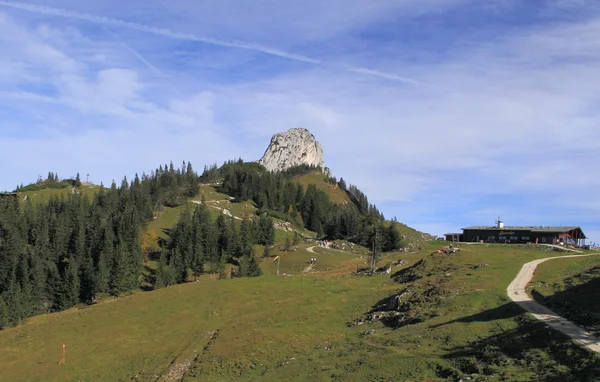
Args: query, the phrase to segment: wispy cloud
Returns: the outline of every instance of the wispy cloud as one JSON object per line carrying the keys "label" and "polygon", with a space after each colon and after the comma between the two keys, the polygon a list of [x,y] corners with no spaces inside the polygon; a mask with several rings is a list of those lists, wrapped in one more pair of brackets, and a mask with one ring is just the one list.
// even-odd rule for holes
{"label": "wispy cloud", "polygon": [[239,41],[228,41],[215,38],[179,32],[169,29],[156,27],[140,23],[127,21],[115,18],[99,16],[87,13],[81,13],[68,10],[26,3],[14,2],[0,1],[0,6],[8,7],[25,11],[90,22],[99,24],[110,25],[137,30],[162,36],[176,39],[203,43],[225,47],[245,49],[259,52],[282,58],[305,63],[325,66],[362,74],[368,75],[401,82],[414,85],[429,85],[420,81],[391,73],[385,73],[380,71],[329,62],[269,47],[251,43]]}

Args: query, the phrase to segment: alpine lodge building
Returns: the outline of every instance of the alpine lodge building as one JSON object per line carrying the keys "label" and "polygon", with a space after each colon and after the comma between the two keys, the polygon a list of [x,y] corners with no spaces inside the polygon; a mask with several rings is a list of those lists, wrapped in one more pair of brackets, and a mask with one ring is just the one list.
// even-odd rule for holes
{"label": "alpine lodge building", "polygon": [[571,245],[577,247],[584,247],[586,238],[587,238],[579,226],[506,226],[499,220],[495,226],[473,226],[462,228],[463,233],[451,233],[445,234],[446,240],[456,242],[474,242],[497,243],[530,243]]}

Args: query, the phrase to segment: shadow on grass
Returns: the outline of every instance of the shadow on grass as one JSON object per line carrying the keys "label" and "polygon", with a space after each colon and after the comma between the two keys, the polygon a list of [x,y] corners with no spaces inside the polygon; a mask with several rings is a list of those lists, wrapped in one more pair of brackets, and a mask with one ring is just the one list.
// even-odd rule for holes
{"label": "shadow on grass", "polygon": [[[580,274],[565,280],[565,284],[570,286],[565,290],[557,292],[551,295],[544,295],[536,290],[535,288],[530,291],[535,300],[544,305],[569,320],[579,325],[587,328],[598,336],[600,333],[600,277],[586,278],[591,274],[600,275],[600,267],[594,267],[582,275]],[[576,279],[583,277],[588,280],[578,285],[573,285]]]}
{"label": "shadow on grass", "polygon": [[[512,319],[519,324],[517,328],[484,338],[465,346],[453,348],[445,357],[464,373],[475,373],[501,376],[513,365],[527,369],[536,375],[535,380],[551,382],[568,381],[598,381],[600,374],[600,356],[573,342],[570,338],[528,315],[524,310],[533,302],[515,303],[511,302],[482,312],[430,327],[434,328],[453,323],[488,322],[505,319]],[[598,289],[600,279],[596,278],[583,284],[572,287],[548,297],[547,301],[563,301],[585,307],[596,304],[598,300],[594,302],[589,299],[590,294],[600,294]],[[588,309],[598,309],[597,305]]]}
{"label": "shadow on grass", "polygon": [[523,309],[516,304],[517,303],[512,303],[507,303],[491,309],[485,310],[479,313],[435,325],[431,325],[430,328],[437,328],[446,325],[457,323],[486,322],[517,317],[523,315]]}
{"label": "shadow on grass", "polygon": [[[536,375],[535,380],[551,382],[576,381],[597,381],[600,374],[600,357],[576,344],[563,334],[550,328],[543,323],[532,319],[523,312],[514,318],[519,324],[518,328],[485,338],[466,346],[453,348],[444,358],[449,359],[461,372],[503,376],[507,369],[513,365],[528,369]],[[493,313],[481,317],[494,317]],[[506,311],[512,312],[514,308],[510,308]]]}
{"label": "shadow on grass", "polygon": [[[168,236],[170,239],[173,230],[170,228],[163,228],[162,230],[164,234]],[[158,242],[161,247],[165,244],[166,244],[167,240],[163,238],[159,238],[158,241]]]}

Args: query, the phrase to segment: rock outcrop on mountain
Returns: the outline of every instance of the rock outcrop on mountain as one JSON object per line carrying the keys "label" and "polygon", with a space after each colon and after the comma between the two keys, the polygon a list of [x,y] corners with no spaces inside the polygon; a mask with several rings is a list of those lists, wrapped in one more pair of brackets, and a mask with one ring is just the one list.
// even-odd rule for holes
{"label": "rock outcrop on mountain", "polygon": [[273,136],[270,143],[263,156],[258,162],[265,166],[268,170],[276,172],[300,165],[308,165],[321,167],[323,171],[327,172],[324,161],[323,150],[320,144],[308,130],[303,128],[293,128],[283,133],[278,133]]}

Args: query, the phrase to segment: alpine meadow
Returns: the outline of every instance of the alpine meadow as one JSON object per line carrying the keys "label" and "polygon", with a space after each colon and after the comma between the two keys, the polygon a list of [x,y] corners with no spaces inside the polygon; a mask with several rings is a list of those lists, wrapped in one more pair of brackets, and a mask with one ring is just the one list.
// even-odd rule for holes
{"label": "alpine meadow", "polygon": [[0,267],[0,381],[114,381],[167,382],[222,381],[491,382],[495,381],[594,382],[600,380],[600,179],[593,175],[600,164],[599,95],[595,78],[600,78],[600,2],[586,0],[500,1],[450,0],[158,1],[139,2],[50,0],[0,1]]}

